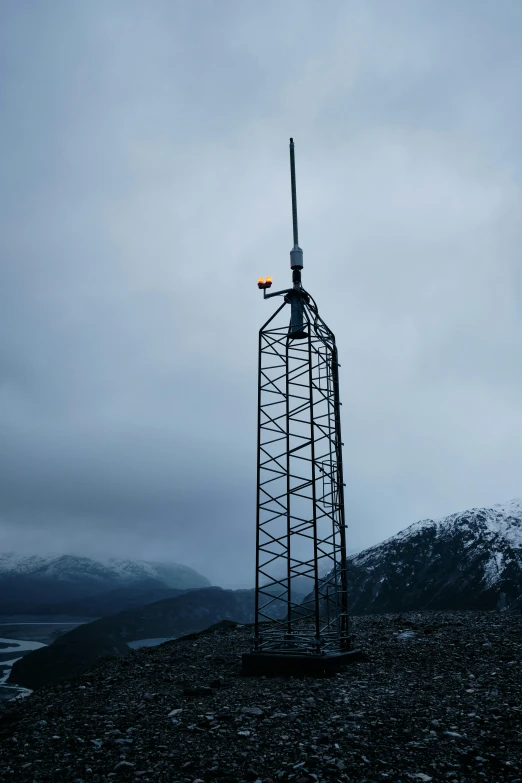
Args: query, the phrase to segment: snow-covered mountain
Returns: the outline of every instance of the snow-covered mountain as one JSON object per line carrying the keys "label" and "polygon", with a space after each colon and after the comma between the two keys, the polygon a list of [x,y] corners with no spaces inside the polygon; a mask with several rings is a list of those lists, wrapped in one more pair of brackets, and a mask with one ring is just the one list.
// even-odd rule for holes
{"label": "snow-covered mountain", "polygon": [[69,600],[97,594],[125,586],[139,585],[144,587],[161,586],[180,589],[210,586],[209,581],[192,569],[182,565],[171,563],[110,559],[104,562],[81,556],[56,554],[23,556],[11,553],[0,553],[0,605],[21,602],[42,603]]}
{"label": "snow-covered mountain", "polygon": [[380,544],[349,557],[348,564],[349,607],[353,613],[377,613],[429,609],[504,609],[522,597],[522,498],[503,504],[497,504],[487,508],[476,508],[435,520],[426,519],[414,524]]}

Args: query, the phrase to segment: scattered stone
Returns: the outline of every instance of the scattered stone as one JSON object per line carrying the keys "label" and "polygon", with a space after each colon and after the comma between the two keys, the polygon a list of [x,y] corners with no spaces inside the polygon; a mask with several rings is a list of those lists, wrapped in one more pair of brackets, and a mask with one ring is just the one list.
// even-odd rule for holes
{"label": "scattered stone", "polygon": [[[522,782],[521,742],[522,680],[516,671],[521,654],[522,614],[497,612],[429,612],[406,615],[373,615],[350,618],[363,659],[333,677],[321,679],[242,678],[239,655],[251,645],[252,627],[204,634],[137,651],[123,659],[107,658],[89,671],[88,697],[77,679],[35,692],[25,700],[8,703],[0,716],[0,767],[3,778],[21,783],[69,780],[73,783],[101,783],[115,779],[155,783],[335,783],[408,783],[481,783]],[[410,641],[396,640],[408,631]]]}
{"label": "scattered stone", "polygon": [[115,765],[114,770],[119,772],[134,768],[135,764],[124,760],[119,762]]}

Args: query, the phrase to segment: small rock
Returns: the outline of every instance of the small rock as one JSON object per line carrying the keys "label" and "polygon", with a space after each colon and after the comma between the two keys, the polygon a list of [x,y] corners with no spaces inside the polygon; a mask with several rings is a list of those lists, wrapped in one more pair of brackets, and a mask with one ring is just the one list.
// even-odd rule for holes
{"label": "small rock", "polygon": [[263,710],[262,710],[258,707],[244,707],[241,711],[242,714],[247,715],[258,716],[262,716],[263,714]]}
{"label": "small rock", "polygon": [[115,765],[114,770],[119,772],[131,769],[135,767],[135,764],[130,762],[124,761],[120,761]]}
{"label": "small rock", "polygon": [[205,686],[201,686],[198,685],[194,686],[188,687],[184,689],[183,694],[185,696],[212,695],[213,692],[211,687]]}
{"label": "small rock", "polygon": [[183,708],[177,708],[179,709],[174,709],[169,712],[167,716],[168,718],[179,715],[183,710],[181,709]]}

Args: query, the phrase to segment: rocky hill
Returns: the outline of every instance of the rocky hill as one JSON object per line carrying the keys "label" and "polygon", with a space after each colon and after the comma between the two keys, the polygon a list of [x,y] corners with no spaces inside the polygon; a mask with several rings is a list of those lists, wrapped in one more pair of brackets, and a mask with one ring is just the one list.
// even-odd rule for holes
{"label": "rocky hill", "polygon": [[356,663],[331,679],[242,678],[239,655],[250,648],[252,628],[205,633],[131,653],[129,657],[104,659],[80,677],[37,692],[27,698],[9,703],[0,721],[0,768],[5,779],[23,783],[123,780],[150,783],[254,783],[373,782],[410,783],[517,783],[522,777],[522,678],[517,674],[522,654],[522,614],[485,612],[457,613],[432,612],[404,615],[354,617],[351,629],[369,661]]}
{"label": "rocky hill", "polygon": [[375,613],[437,609],[457,610],[507,608],[522,595],[522,500],[515,500],[508,503],[495,505],[490,508],[476,508],[436,520],[423,520],[412,525],[379,545],[370,548],[348,559],[349,608],[352,613]]}
{"label": "rocky hill", "polygon": [[210,582],[191,568],[174,563],[158,563],[154,562],[111,559],[103,562],[90,558],[71,555],[22,556],[12,553],[1,553],[0,558],[0,612],[34,613],[41,604],[62,603],[108,592],[123,587],[138,586],[142,589],[169,588],[182,590],[209,586]]}

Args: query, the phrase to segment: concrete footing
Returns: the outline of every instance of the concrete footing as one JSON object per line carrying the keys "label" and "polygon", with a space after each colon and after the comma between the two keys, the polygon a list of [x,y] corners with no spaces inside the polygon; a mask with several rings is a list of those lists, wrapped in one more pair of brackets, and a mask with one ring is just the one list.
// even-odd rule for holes
{"label": "concrete footing", "polygon": [[287,677],[294,676],[299,677],[306,676],[319,677],[331,675],[338,671],[341,667],[353,662],[368,660],[367,656],[358,649],[349,651],[323,655],[306,655],[263,652],[259,653],[254,652],[242,654],[242,672],[244,676],[262,676],[273,677],[282,676]]}

